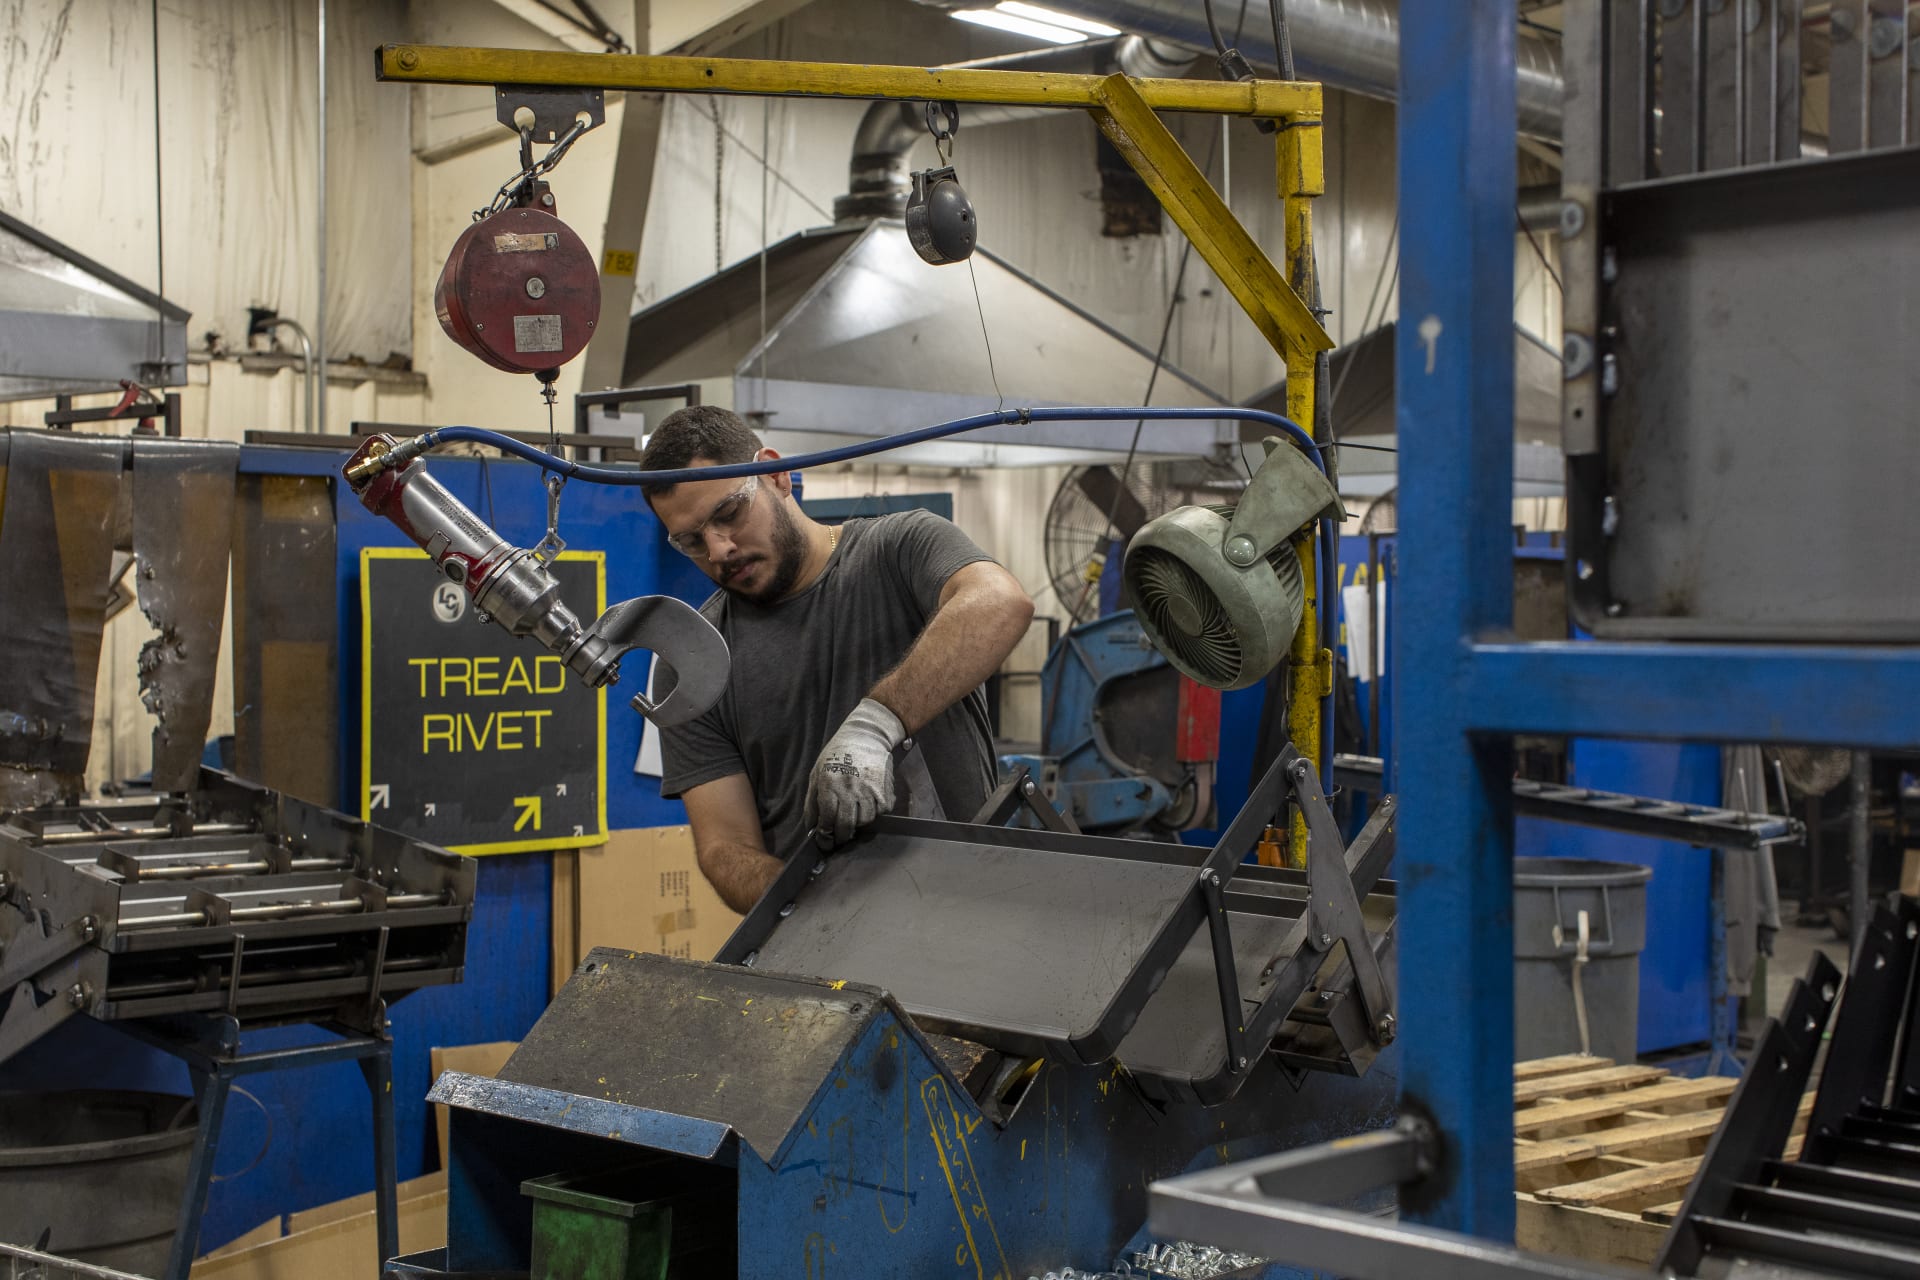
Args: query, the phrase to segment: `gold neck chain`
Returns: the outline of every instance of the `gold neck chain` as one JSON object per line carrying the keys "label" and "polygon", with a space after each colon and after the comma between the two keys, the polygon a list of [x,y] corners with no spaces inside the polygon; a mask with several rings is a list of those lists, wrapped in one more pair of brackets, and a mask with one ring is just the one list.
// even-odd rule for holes
{"label": "gold neck chain", "polygon": [[836,547],[840,526],[834,525],[829,527],[829,557],[833,554]]}

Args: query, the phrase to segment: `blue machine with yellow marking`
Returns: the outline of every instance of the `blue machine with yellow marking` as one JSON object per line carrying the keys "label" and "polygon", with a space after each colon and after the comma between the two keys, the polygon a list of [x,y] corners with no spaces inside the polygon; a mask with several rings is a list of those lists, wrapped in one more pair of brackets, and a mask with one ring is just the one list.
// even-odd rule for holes
{"label": "blue machine with yellow marking", "polygon": [[1131,610],[1122,610],[1069,630],[1049,654],[1041,674],[1042,736],[1039,754],[1002,756],[1002,771],[1026,767],[1047,797],[1083,829],[1121,832],[1148,826],[1159,832],[1175,832],[1211,822],[1215,757],[1218,753],[1218,693],[1205,691],[1213,708],[1202,750],[1191,750],[1181,724],[1195,687],[1156,650]]}
{"label": "blue machine with yellow marking", "polygon": [[[1350,847],[1341,846],[1310,763],[1288,751],[1212,850],[1081,835],[1037,804],[1023,774],[1001,788],[975,825],[886,817],[848,846],[818,859],[796,858],[712,964],[601,948],[590,955],[495,1080],[448,1073],[431,1096],[452,1107],[448,1249],[402,1262],[417,1275],[526,1272],[535,1232],[523,1182],[562,1172],[674,1214],[672,1275],[1021,1277],[1063,1265],[1101,1268],[1143,1235],[1148,1184],[1180,1171],[1379,1127],[1391,1118],[1393,1071],[1367,1071],[1393,1041],[1393,886],[1380,878],[1393,854],[1390,802]],[[1290,797],[1308,811],[1314,839],[1307,871],[1242,864],[1241,857]],[[1024,799],[1048,830],[1001,826]]]}

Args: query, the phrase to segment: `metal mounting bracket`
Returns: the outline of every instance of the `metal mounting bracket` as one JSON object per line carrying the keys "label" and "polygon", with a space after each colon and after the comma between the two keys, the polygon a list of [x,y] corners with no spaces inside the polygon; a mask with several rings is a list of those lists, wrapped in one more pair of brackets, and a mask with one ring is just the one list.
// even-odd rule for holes
{"label": "metal mounting bracket", "polygon": [[1228,525],[1222,549],[1229,562],[1243,568],[1257,562],[1326,511],[1343,518],[1345,513],[1337,492],[1325,474],[1293,444],[1271,436],[1262,441],[1268,455],[1245,490]]}
{"label": "metal mounting bracket", "polygon": [[605,122],[605,91],[597,88],[557,88],[549,86],[501,85],[496,87],[496,112],[499,122],[517,133],[522,131],[514,117],[523,106],[533,112],[532,139],[551,145],[573,127],[583,111],[589,118],[588,130],[599,126]]}

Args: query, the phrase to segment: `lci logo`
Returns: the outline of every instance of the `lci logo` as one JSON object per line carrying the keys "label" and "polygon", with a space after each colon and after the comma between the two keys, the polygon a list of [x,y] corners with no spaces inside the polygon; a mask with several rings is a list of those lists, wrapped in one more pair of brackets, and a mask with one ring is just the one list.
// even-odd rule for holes
{"label": "lci logo", "polygon": [[441,582],[435,586],[431,599],[432,611],[435,619],[443,623],[454,623],[465,617],[468,605],[467,594],[462,588],[452,582]]}

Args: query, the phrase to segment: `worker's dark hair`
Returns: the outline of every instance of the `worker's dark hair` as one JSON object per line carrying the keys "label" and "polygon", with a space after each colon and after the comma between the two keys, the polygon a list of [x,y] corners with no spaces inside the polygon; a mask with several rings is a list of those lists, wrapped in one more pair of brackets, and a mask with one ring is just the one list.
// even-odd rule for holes
{"label": "worker's dark hair", "polygon": [[[667,416],[650,436],[639,465],[642,470],[677,470],[701,461],[722,464],[750,463],[763,443],[738,415],[716,405],[695,405],[679,409]],[[649,498],[671,491],[673,484],[641,484],[642,493]]]}

